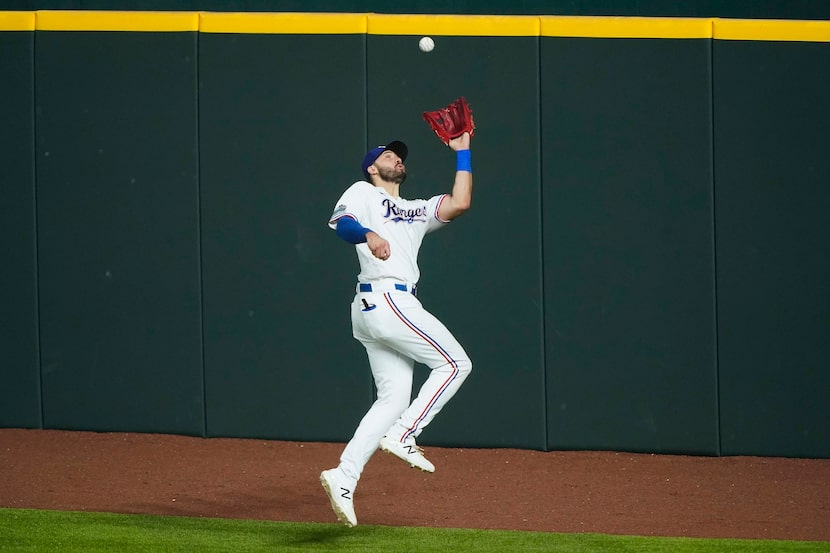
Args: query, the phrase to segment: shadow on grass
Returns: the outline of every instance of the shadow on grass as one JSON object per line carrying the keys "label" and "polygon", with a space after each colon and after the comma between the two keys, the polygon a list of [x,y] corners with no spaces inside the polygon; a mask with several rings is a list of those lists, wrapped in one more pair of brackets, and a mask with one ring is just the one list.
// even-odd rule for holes
{"label": "shadow on grass", "polygon": [[289,528],[282,527],[282,539],[278,540],[281,545],[318,550],[322,547],[338,548],[335,546],[356,545],[362,543],[372,542],[377,538],[390,532],[388,528],[369,526],[359,526],[352,528],[337,524],[313,524],[293,525]]}

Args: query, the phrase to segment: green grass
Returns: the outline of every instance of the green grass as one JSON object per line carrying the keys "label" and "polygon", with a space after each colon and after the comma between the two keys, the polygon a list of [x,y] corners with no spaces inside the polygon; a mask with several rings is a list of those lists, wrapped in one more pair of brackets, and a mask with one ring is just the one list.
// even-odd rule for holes
{"label": "green grass", "polygon": [[331,524],[268,522],[258,521],[32,510],[0,509],[0,552],[59,552],[63,553],[128,552],[232,552],[236,553],[309,551],[439,553],[473,552],[494,553],[503,551],[576,553],[601,551],[670,553],[699,552],[750,552],[757,553],[780,552],[829,552],[830,543],[759,540],[729,540],[639,537],[590,534],[574,534],[373,526],[359,526],[353,529]]}

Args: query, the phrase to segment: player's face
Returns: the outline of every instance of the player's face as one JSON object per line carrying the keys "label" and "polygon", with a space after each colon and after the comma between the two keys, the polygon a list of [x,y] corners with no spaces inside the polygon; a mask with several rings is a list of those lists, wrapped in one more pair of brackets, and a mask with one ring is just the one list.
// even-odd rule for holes
{"label": "player's face", "polygon": [[378,158],[374,164],[378,170],[378,174],[384,181],[400,184],[406,179],[406,170],[402,161],[398,155],[390,150],[386,150]]}

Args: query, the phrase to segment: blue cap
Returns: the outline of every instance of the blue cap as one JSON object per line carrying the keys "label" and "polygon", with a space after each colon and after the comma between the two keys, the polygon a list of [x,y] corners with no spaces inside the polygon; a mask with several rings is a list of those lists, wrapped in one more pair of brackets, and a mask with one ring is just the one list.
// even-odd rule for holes
{"label": "blue cap", "polygon": [[388,144],[378,146],[370,150],[366,155],[361,166],[363,173],[367,180],[371,180],[367,170],[385,150],[389,150],[398,155],[402,161],[405,161],[408,153],[408,148],[402,141],[393,141]]}

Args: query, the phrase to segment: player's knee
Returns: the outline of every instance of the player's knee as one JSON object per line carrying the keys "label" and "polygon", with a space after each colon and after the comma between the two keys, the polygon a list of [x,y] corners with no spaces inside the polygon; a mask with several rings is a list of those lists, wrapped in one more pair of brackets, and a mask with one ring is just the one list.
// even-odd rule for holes
{"label": "player's knee", "polygon": [[472,364],[471,360],[467,358],[464,358],[460,360],[456,360],[456,367],[460,374],[462,378],[466,378],[470,374],[472,370]]}

